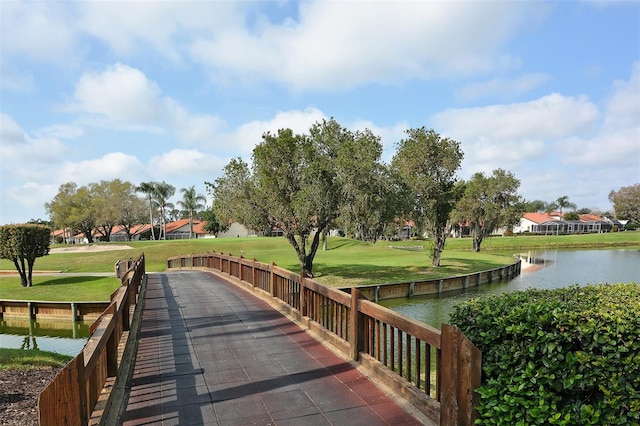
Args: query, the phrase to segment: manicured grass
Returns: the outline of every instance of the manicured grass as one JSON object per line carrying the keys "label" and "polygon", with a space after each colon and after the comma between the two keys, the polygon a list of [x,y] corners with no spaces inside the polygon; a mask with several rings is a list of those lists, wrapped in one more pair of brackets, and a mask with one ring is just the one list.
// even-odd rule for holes
{"label": "manicured grass", "polygon": [[[393,242],[383,241],[373,244],[345,238],[330,237],[327,251],[319,250],[314,261],[314,272],[318,280],[332,286],[347,286],[410,281],[466,274],[502,266],[512,261],[511,255],[525,250],[624,247],[640,247],[640,232],[622,232],[616,233],[561,236],[529,236],[495,237],[484,240],[480,254],[471,251],[472,241],[468,238],[458,239],[448,238],[440,268],[432,268],[428,257],[429,241],[414,240]],[[205,239],[169,241],[142,241],[125,243],[133,249],[96,252],[84,252],[52,254],[36,259],[35,270],[51,270],[80,273],[87,272],[113,272],[115,261],[138,257],[140,253],[145,252],[147,272],[165,271],[166,267],[166,258],[171,256],[209,252],[220,252],[257,260],[264,263],[274,262],[285,269],[298,272],[300,268],[295,252],[284,238],[254,238]],[[50,277],[36,276],[34,288],[22,289],[17,278],[0,277],[0,299],[5,298],[29,300],[108,300],[108,295],[119,285],[118,280],[94,277]],[[6,260],[0,260],[0,269],[13,270],[13,264]],[[112,243],[98,243],[104,245]]]}
{"label": "manicured grass", "polygon": [[109,301],[111,293],[121,285],[121,281],[113,277],[77,276],[34,276],[34,286],[25,288],[21,287],[19,276],[6,276],[0,277],[0,299],[27,300],[52,301]]}
{"label": "manicured grass", "polygon": [[[515,253],[525,250],[544,249],[573,249],[619,247],[640,247],[640,231],[613,232],[612,233],[572,235],[521,235],[506,237],[493,237],[485,239],[481,246],[482,251],[505,251]],[[446,250],[472,250],[472,240],[468,238],[448,238],[446,245]],[[407,244],[416,244],[414,241],[392,243],[399,245]]]}
{"label": "manicured grass", "polygon": [[64,365],[73,358],[72,357],[48,351],[15,349],[0,348],[0,370],[11,369],[34,369],[47,366],[59,367]]}

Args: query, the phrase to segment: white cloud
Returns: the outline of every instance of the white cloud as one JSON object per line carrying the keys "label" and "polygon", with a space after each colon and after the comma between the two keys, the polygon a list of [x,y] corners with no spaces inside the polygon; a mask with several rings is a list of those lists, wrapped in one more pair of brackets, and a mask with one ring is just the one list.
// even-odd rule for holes
{"label": "white cloud", "polygon": [[314,1],[295,3],[296,11],[288,16],[275,16],[286,9],[253,2],[123,2],[3,2],[2,33],[3,54],[22,54],[39,61],[49,61],[61,64],[73,64],[97,51],[105,50],[113,57],[125,60],[153,52],[155,61],[167,61],[181,68],[191,61],[205,66],[217,83],[233,81],[275,81],[293,90],[344,89],[371,83],[400,84],[408,80],[471,75],[497,70],[511,70],[520,67],[520,58],[503,49],[512,36],[539,22],[551,6],[521,2],[440,2],[422,1],[400,2],[336,2]]}
{"label": "white cloud", "polygon": [[585,97],[568,97],[557,94],[551,94],[529,102],[464,109],[453,109],[434,115],[431,119],[438,132],[459,141],[465,154],[464,164],[466,170],[470,173],[481,170],[489,170],[509,164],[511,168],[526,160],[533,160],[553,155],[547,142],[593,131],[599,118],[598,108]]}
{"label": "white cloud", "polygon": [[148,126],[157,124],[162,119],[162,110],[158,104],[161,98],[161,92],[157,85],[146,78],[145,74],[138,70],[123,64],[117,63],[101,73],[89,72],[83,74],[75,87],[74,102],[65,109],[104,117],[116,125]]}
{"label": "white cloud", "polygon": [[137,157],[120,152],[114,152],[106,154],[99,158],[79,161],[67,161],[55,168],[55,180],[61,184],[72,181],[81,186],[89,183],[118,178],[122,180],[137,181],[140,176],[144,174],[144,167]]}
{"label": "white cloud", "polygon": [[191,45],[190,52],[193,59],[210,67],[215,77],[221,76],[277,81],[292,89],[343,89],[370,83],[398,83],[406,80],[467,75],[498,69],[512,69],[519,66],[520,59],[499,51],[503,44],[517,31],[529,25],[546,12],[547,8],[523,3],[508,3],[372,2],[329,2],[313,1],[299,4],[299,20],[275,24],[263,21],[254,28],[238,28],[207,38],[195,38]]}
{"label": "white cloud", "polygon": [[156,134],[174,133],[184,143],[208,144],[214,138],[218,130],[225,122],[218,117],[211,115],[191,113],[177,101],[170,97],[164,95],[156,83],[148,79],[142,71],[117,62],[102,72],[88,72],[82,75],[75,88],[73,102],[63,107],[64,111],[85,114],[84,124],[150,132]]}
{"label": "white cloud", "polygon": [[298,110],[282,111],[278,112],[274,117],[269,120],[257,120],[246,123],[238,127],[232,134],[228,135],[229,141],[234,150],[239,148],[243,153],[248,154],[252,152],[254,147],[262,141],[262,135],[266,132],[276,133],[279,129],[290,128],[296,133],[308,133],[312,124],[326,118],[323,112],[314,107],[310,107],[302,111]]}
{"label": "white cloud", "polygon": [[79,30],[92,36],[106,44],[119,57],[133,57],[149,48],[158,53],[163,58],[175,63],[184,61],[184,44],[199,34],[217,32],[230,26],[242,26],[243,18],[241,12],[246,6],[232,2],[156,2],[122,1],[120,2],[80,2],[78,6],[83,19],[79,23]]}

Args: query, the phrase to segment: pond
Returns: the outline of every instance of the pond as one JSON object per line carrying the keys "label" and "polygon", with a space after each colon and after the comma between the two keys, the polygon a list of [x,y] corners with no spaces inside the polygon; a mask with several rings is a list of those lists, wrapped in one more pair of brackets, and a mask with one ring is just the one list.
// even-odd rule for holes
{"label": "pond", "polygon": [[521,275],[511,280],[498,282],[463,291],[433,295],[380,301],[379,303],[399,313],[439,328],[442,322],[447,323],[454,305],[474,297],[530,288],[548,289],[565,287],[574,284],[582,285],[603,283],[640,282],[640,249],[614,249],[612,250],[575,250],[569,251],[559,250],[531,251],[518,255],[523,261],[523,269]]}
{"label": "pond", "polygon": [[33,320],[18,318],[0,319],[0,348],[8,348],[50,351],[66,355],[75,356],[81,351],[88,339],[91,322],[64,320]]}

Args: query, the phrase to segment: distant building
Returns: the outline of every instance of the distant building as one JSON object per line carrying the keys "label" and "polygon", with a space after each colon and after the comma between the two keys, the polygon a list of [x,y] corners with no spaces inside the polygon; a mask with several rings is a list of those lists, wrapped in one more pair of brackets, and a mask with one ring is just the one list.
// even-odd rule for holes
{"label": "distant building", "polygon": [[562,214],[557,212],[550,213],[525,213],[518,224],[513,229],[513,233],[552,234],[570,234],[593,233],[610,232],[614,224],[609,220],[596,215],[588,214],[579,215],[579,220],[564,220]]}

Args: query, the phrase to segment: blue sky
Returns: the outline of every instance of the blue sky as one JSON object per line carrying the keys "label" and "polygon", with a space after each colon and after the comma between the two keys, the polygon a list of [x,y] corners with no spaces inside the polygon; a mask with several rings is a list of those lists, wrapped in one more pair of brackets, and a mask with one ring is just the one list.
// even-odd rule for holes
{"label": "blue sky", "polygon": [[43,204],[55,196],[61,184],[74,180],[78,185],[118,178],[136,183],[163,179],[178,189],[192,185],[205,194],[204,181],[214,181],[231,158],[239,156],[249,161],[253,147],[260,142],[262,133],[285,127],[305,133],[313,122],[332,117],[351,130],[368,128],[383,138],[385,162],[390,160],[406,129],[425,126],[460,142],[465,155],[459,177],[468,178],[476,171],[510,170],[522,181],[520,192],[526,199],[552,201],[566,194],[577,206],[610,211],[609,191],[640,182],[640,1],[448,1],[313,1],[137,1],[0,1],[1,70],[0,85],[0,223],[18,223],[34,218],[47,218]]}

